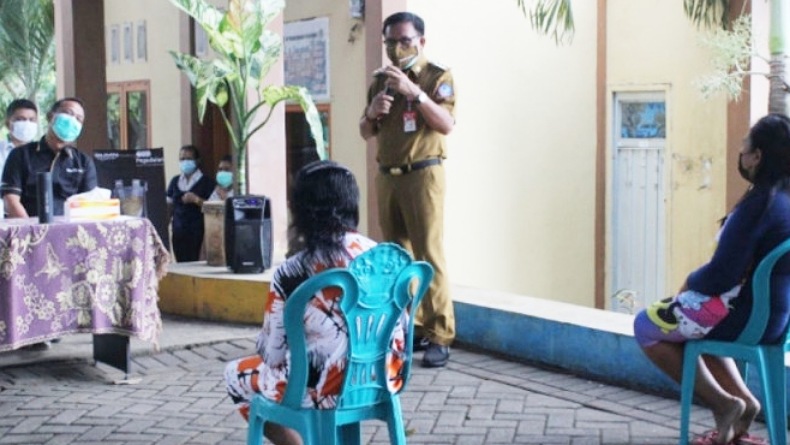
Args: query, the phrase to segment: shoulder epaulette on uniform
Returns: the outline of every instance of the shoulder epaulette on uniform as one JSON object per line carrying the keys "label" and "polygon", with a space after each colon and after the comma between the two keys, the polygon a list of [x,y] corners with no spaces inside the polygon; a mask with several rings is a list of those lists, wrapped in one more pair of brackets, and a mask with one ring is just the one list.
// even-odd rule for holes
{"label": "shoulder epaulette on uniform", "polygon": [[429,61],[429,64],[433,67],[434,67],[442,71],[448,71],[450,68],[447,66],[443,64],[431,61]]}

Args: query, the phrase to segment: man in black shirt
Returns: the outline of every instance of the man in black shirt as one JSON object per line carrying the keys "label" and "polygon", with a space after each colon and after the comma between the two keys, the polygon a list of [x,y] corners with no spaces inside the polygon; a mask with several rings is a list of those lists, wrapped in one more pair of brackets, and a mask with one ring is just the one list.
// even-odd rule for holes
{"label": "man in black shirt", "polygon": [[36,173],[51,171],[55,215],[63,215],[65,201],[70,196],[91,190],[97,186],[96,168],[91,157],[77,150],[74,144],[81,132],[85,114],[81,99],[68,97],[56,101],[47,114],[49,125],[47,133],[41,140],[18,147],[9,154],[2,176],[0,189],[9,217],[28,217],[37,216]]}

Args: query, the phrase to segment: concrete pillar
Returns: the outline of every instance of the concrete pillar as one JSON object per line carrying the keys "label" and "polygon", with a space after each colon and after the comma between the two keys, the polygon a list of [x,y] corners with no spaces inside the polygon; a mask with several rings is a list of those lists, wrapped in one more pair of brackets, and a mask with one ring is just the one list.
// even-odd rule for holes
{"label": "concrete pillar", "polygon": [[56,0],[54,4],[55,14],[56,66],[57,80],[57,97],[76,96],[83,100],[85,111],[85,121],[83,131],[78,141],[80,149],[89,153],[94,150],[110,148],[107,127],[106,62],[104,16],[104,0]]}
{"label": "concrete pillar", "polygon": [[[275,262],[284,258],[287,248],[287,230],[288,218],[286,185],[287,181],[285,129],[285,103],[280,103],[275,109],[266,125],[251,137],[247,148],[248,160],[247,180],[249,192],[253,194],[261,194],[270,198],[272,209],[273,236],[274,258]],[[284,85],[284,60],[282,56],[271,69],[264,81],[264,85]],[[270,29],[282,36],[284,26],[282,14],[272,22]],[[249,104],[255,104],[258,100],[258,94],[253,91],[248,91]],[[257,119],[263,120],[268,112],[268,108],[262,107],[258,112]]]}

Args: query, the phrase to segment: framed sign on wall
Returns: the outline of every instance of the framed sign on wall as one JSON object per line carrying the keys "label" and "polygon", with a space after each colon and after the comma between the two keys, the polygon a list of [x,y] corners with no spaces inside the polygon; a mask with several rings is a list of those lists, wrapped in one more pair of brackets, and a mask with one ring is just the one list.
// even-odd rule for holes
{"label": "framed sign on wall", "polygon": [[306,87],[316,103],[328,103],[330,99],[329,54],[329,19],[325,17],[286,23],[284,29],[284,80],[287,85],[294,85]]}

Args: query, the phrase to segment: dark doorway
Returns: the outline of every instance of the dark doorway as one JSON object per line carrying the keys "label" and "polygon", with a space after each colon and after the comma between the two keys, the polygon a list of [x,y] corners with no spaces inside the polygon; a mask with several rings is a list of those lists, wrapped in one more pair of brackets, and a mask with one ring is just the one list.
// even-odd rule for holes
{"label": "dark doorway", "polygon": [[232,150],[230,140],[230,136],[221,114],[219,107],[209,102],[208,104],[202,125],[197,122],[197,118],[195,115],[195,120],[193,142],[200,150],[202,162],[201,167],[203,174],[211,178],[215,177],[218,164],[221,158],[227,155],[232,155]]}
{"label": "dark doorway", "polygon": [[[288,105],[286,109],[285,123],[286,127],[286,144],[287,188],[289,197],[293,179],[300,168],[309,163],[318,159],[315,142],[310,133],[307,121],[300,107],[296,105]],[[331,158],[329,127],[330,129],[330,106],[326,104],[317,105],[324,131],[325,145]]]}

